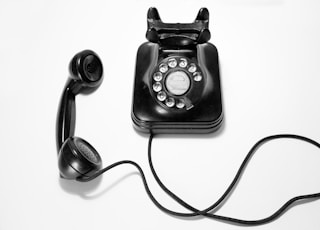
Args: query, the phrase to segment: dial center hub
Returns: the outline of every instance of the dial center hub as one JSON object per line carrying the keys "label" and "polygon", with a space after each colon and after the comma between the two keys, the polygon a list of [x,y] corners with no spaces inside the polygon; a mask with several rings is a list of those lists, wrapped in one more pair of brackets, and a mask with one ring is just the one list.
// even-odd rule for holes
{"label": "dial center hub", "polygon": [[191,82],[189,76],[183,71],[174,71],[170,73],[169,73],[167,77],[166,76],[165,84],[168,91],[174,95],[175,95],[179,96],[184,94],[189,90]]}

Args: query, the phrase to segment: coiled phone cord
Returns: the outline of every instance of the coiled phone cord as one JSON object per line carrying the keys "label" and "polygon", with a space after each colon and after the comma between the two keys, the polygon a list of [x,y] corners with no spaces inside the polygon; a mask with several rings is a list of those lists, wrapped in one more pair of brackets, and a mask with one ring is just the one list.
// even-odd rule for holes
{"label": "coiled phone cord", "polygon": [[78,178],[77,181],[86,182],[94,179],[109,170],[117,166],[125,164],[131,164],[137,168],[141,175],[146,192],[154,204],[161,210],[173,216],[186,217],[204,216],[210,218],[230,223],[244,225],[261,225],[273,221],[285,212],[288,207],[294,203],[301,200],[312,200],[320,198],[320,193],[316,193],[297,196],[289,200],[271,215],[265,218],[256,220],[246,220],[214,214],[214,209],[218,207],[230,194],[235,187],[245,169],[246,166],[253,155],[260,146],[271,140],[284,138],[295,139],[307,142],[319,148],[320,148],[320,144],[313,140],[303,136],[288,134],[272,135],[259,140],[250,150],[243,161],[231,183],[223,194],[214,204],[203,210],[198,210],[177,196],[162,183],[155,170],[152,162],[151,151],[152,141],[154,136],[152,133],[149,138],[148,147],[148,159],[150,168],[155,179],[159,186],[173,199],[178,203],[192,212],[187,213],[177,212],[169,209],[160,204],[156,198],[153,195],[149,187],[144,173],[141,167],[136,162],[128,160],[120,161],[112,164],[106,167],[95,174],[88,178]]}

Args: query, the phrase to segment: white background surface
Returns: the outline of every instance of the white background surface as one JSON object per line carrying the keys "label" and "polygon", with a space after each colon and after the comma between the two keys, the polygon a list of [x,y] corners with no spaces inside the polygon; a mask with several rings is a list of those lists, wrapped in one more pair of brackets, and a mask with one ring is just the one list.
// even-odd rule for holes
{"label": "white background surface", "polygon": [[[320,95],[320,31],[319,1],[277,0],[221,0],[147,1],[143,0],[121,1],[4,1],[0,1],[0,65],[1,69],[0,98],[0,140],[1,145],[0,190],[0,229],[203,229],[241,229],[242,227],[226,224],[205,218],[188,220],[172,217],[163,213],[152,204],[145,192],[140,178],[132,166],[122,166],[103,176],[102,180],[83,184],[59,179],[55,142],[55,122],[58,103],[64,85],[68,76],[68,63],[74,54],[84,49],[91,49],[97,52],[104,63],[105,77],[102,86],[91,96],[77,96],[77,120],[76,135],[87,139],[100,153],[105,165],[124,159],[131,159],[142,165],[154,194],[165,206],[180,211],[186,211],[168,198],[154,182],[147,164],[147,136],[140,135],[133,130],[130,113],[136,54],[139,45],[145,41],[147,9],[156,5],[164,22],[192,22],[201,6],[206,6],[210,12],[211,42],[216,45],[219,51],[225,120],[224,125],[217,134],[202,136],[162,135],[154,140],[153,150],[155,166],[165,184],[188,202],[199,208],[205,208],[216,201],[230,182],[246,153],[257,140],[265,136],[278,133],[293,133],[307,136],[319,141],[320,115],[319,99]],[[269,143],[260,149],[250,163],[239,185],[226,204],[216,213],[246,219],[258,219],[268,216],[293,196],[320,191],[320,150],[307,144],[292,140],[282,140]],[[316,201],[292,208],[276,221],[253,229],[320,229],[320,202]]]}

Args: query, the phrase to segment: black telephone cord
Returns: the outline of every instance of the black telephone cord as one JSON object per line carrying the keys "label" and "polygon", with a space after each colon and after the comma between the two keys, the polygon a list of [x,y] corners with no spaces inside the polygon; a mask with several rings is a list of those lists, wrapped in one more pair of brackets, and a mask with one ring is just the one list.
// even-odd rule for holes
{"label": "black telephone cord", "polygon": [[295,202],[303,200],[312,200],[320,198],[320,193],[316,193],[298,196],[294,197],[289,200],[271,215],[265,218],[257,220],[246,220],[214,214],[212,213],[228,196],[235,187],[241,176],[246,166],[253,155],[259,147],[268,141],[276,139],[286,138],[295,139],[307,142],[319,148],[320,148],[320,144],[313,140],[302,136],[290,134],[284,134],[268,136],[258,141],[250,150],[243,161],[231,183],[223,194],[214,204],[203,210],[198,210],[177,196],[162,183],[155,170],[152,162],[151,153],[151,149],[153,137],[151,133],[148,144],[148,160],[153,175],[159,186],[173,199],[178,203],[192,212],[186,213],[173,211],[160,204],[153,195],[149,187],[144,173],[141,167],[135,161],[126,160],[117,162],[110,165],[88,178],[78,178],[77,181],[86,182],[94,179],[105,172],[117,166],[124,164],[131,164],[137,168],[141,175],[146,192],[154,204],[161,210],[171,215],[182,217],[189,217],[202,216],[230,223],[244,225],[261,225],[273,221],[281,215]]}

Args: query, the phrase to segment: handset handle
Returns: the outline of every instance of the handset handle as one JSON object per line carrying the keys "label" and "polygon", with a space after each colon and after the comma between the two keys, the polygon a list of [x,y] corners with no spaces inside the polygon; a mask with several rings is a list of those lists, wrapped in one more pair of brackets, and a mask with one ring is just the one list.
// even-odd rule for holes
{"label": "handset handle", "polygon": [[75,129],[76,111],[75,99],[74,88],[76,84],[74,79],[69,78],[63,91],[63,93],[61,97],[59,105],[58,110],[56,125],[56,142],[57,150],[58,154],[60,149],[62,145],[68,137],[74,136]]}

